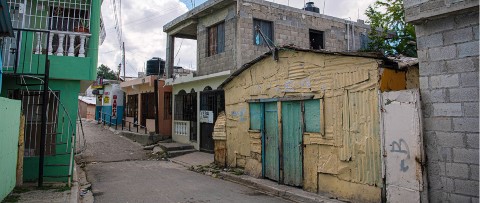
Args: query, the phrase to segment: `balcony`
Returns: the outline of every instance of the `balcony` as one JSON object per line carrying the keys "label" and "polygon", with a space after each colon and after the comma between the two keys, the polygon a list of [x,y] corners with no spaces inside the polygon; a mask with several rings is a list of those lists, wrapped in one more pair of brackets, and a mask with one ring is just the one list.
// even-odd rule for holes
{"label": "balcony", "polygon": [[83,80],[92,80],[95,78],[96,60],[98,44],[98,29],[88,29],[96,27],[100,24],[100,9],[92,0],[69,0],[47,1],[19,0],[7,0],[10,12],[16,14],[12,16],[12,24],[15,36],[11,38],[4,39],[2,48],[2,69],[5,74],[19,74],[40,75],[44,74],[47,58],[50,63],[50,77],[60,79]]}

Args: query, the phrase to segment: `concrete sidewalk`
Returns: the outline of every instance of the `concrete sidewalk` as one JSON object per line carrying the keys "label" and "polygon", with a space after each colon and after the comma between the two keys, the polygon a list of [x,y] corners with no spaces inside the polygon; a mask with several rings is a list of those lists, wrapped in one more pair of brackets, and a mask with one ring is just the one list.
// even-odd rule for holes
{"label": "concrete sidewalk", "polygon": [[[222,171],[218,174],[220,178],[252,188],[274,196],[277,196],[289,200],[296,202],[314,202],[335,203],[339,203],[343,201],[341,201],[323,196],[313,193],[307,192],[299,188],[282,185],[270,180],[264,179],[259,179],[246,175],[236,175],[229,172]],[[195,152],[187,155],[179,156],[169,160],[173,162],[184,166],[188,168],[192,167],[201,166],[207,166],[214,162],[214,155],[202,152]]]}

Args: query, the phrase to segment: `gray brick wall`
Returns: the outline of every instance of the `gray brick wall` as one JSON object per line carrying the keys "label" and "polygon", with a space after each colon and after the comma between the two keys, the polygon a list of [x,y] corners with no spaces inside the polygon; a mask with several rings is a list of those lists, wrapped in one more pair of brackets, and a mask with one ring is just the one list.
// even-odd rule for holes
{"label": "gray brick wall", "polygon": [[[430,202],[478,202],[479,192],[478,178],[479,174],[479,109],[479,65],[478,22],[479,16],[478,7],[475,9],[469,8],[468,12],[454,12],[447,15],[435,16],[426,21],[416,23],[418,50],[420,65],[420,80],[423,114],[423,122],[425,142],[425,149],[427,157],[427,170],[429,185],[428,191]],[[421,9],[434,14],[433,9],[441,10],[443,4],[454,1],[427,0],[421,1],[405,0],[407,19],[417,18]],[[457,1],[457,4],[466,4],[471,1]],[[422,17],[428,19],[428,15]]]}
{"label": "gray brick wall", "polygon": [[[228,70],[234,70],[270,50],[265,46],[256,46],[253,42],[253,19],[259,19],[273,22],[274,32],[274,43],[279,46],[292,44],[302,48],[310,48],[309,35],[309,29],[324,31],[324,43],[325,49],[333,51],[348,51],[347,42],[346,20],[304,11],[299,9],[264,1],[254,0],[244,0],[238,16],[235,3],[222,9],[216,10],[216,12],[198,19],[197,34],[197,58],[198,76],[206,75]],[[223,21],[225,22],[225,52],[212,56],[207,56],[207,32],[208,26]],[[363,23],[355,23],[355,37],[350,39],[350,50],[357,50],[361,47],[360,34],[369,32],[369,27]],[[226,8],[229,13],[222,18],[218,18],[218,13],[222,13]]]}

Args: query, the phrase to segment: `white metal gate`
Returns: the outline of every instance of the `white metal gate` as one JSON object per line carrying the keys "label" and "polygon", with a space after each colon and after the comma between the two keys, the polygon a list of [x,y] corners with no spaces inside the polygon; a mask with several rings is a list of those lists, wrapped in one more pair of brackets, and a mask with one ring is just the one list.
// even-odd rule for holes
{"label": "white metal gate", "polygon": [[424,160],[423,143],[421,123],[421,109],[420,96],[418,90],[405,90],[401,91],[386,92],[382,93],[382,110],[384,158],[386,183],[386,195],[388,202],[421,202],[421,193],[423,190],[423,182],[424,172],[422,165]]}

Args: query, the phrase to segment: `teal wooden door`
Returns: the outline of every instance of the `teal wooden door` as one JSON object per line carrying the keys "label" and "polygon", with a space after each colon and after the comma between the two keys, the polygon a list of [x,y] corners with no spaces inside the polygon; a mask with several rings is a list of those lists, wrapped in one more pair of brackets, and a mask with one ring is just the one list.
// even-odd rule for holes
{"label": "teal wooden door", "polygon": [[265,122],[264,132],[265,140],[264,138],[265,146],[264,145],[265,152],[265,159],[264,166],[265,177],[272,180],[279,181],[279,144],[278,125],[278,121],[277,102],[271,102],[269,103],[265,103],[265,114],[264,112],[265,118],[264,122]]}
{"label": "teal wooden door", "polygon": [[302,186],[303,178],[303,163],[302,154],[303,150],[302,136],[303,132],[302,125],[302,107],[300,101],[292,101],[290,102],[282,102],[282,128],[283,158],[283,183],[287,185],[298,186]]}

